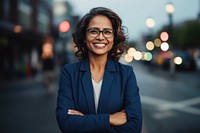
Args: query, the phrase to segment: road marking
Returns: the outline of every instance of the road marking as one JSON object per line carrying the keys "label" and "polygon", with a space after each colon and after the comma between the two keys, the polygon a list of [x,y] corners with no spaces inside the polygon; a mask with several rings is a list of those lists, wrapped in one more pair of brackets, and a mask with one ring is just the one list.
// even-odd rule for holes
{"label": "road marking", "polygon": [[197,115],[200,115],[200,109],[198,109],[194,107],[190,107],[190,105],[192,105],[199,104],[200,102],[200,97],[190,99],[177,102],[171,102],[169,101],[156,98],[147,96],[143,96],[142,94],[141,99],[141,101],[142,103],[151,105],[156,106],[162,111],[172,110],[172,109],[181,111]]}
{"label": "road marking", "polygon": [[170,111],[166,111],[162,112],[155,112],[153,115],[154,118],[159,119],[163,119],[168,117],[175,116],[174,112]]}
{"label": "road marking", "polygon": [[194,99],[185,100],[178,103],[180,103],[186,105],[190,105],[199,104],[200,102],[200,97],[196,97],[198,98],[192,98]]}

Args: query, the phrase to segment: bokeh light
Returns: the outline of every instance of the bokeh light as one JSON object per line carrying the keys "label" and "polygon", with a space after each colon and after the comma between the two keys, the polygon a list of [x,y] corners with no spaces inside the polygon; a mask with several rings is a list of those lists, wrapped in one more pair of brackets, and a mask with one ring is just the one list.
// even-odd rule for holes
{"label": "bokeh light", "polygon": [[160,46],[162,42],[159,38],[157,38],[154,40],[154,44],[156,47],[160,47]]}
{"label": "bokeh light", "polygon": [[169,4],[166,4],[165,8],[166,12],[170,14],[174,13],[174,9],[175,11],[174,6],[172,3],[167,3]]}
{"label": "bokeh light", "polygon": [[182,58],[180,57],[175,57],[174,59],[174,63],[178,65],[180,65],[182,62]]}
{"label": "bokeh light", "polygon": [[130,56],[134,56],[134,52],[136,52],[136,49],[132,47],[130,48],[129,48],[127,52]]}
{"label": "bokeh light", "polygon": [[152,28],[155,26],[155,20],[152,18],[148,18],[147,17],[146,22],[147,27]]}
{"label": "bokeh light", "polygon": [[61,16],[65,14],[65,12],[66,14],[68,10],[64,3],[61,1],[60,2],[56,2],[55,6],[54,4],[53,12],[55,16]]}
{"label": "bokeh light", "polygon": [[152,60],[152,56],[153,57],[151,53],[150,52],[146,52],[144,55],[144,59],[147,61],[148,61]]}
{"label": "bokeh light", "polygon": [[18,25],[16,25],[13,30],[15,33],[20,33],[22,30],[22,26]]}
{"label": "bokeh light", "polygon": [[131,56],[128,54],[126,54],[125,57],[125,61],[127,62],[131,62],[133,60],[133,56]]}
{"label": "bokeh light", "polygon": [[59,25],[59,31],[62,32],[68,32],[70,29],[70,23],[69,22],[65,20],[66,21],[62,21]]}
{"label": "bokeh light", "polygon": [[169,48],[169,44],[167,42],[163,42],[161,45],[161,50],[163,51],[167,51]]}
{"label": "bokeh light", "polygon": [[134,54],[134,59],[137,60],[141,60],[142,58],[142,53],[140,51],[136,51]]}
{"label": "bokeh light", "polygon": [[149,50],[153,50],[154,48],[154,43],[152,41],[148,41],[146,44],[146,48]]}
{"label": "bokeh light", "polygon": [[167,41],[169,38],[169,34],[166,32],[162,32],[160,35],[160,39],[163,41]]}
{"label": "bokeh light", "polygon": [[48,42],[44,44],[42,48],[42,58],[52,58],[53,56],[53,45],[50,43]]}

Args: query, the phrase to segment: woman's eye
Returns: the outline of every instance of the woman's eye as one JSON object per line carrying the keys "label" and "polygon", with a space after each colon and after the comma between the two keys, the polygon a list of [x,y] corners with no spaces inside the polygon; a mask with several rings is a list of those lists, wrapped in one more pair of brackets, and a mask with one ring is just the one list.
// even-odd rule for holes
{"label": "woman's eye", "polygon": [[98,34],[98,31],[96,30],[90,30],[90,33],[93,34]]}
{"label": "woman's eye", "polygon": [[112,31],[106,30],[105,29],[104,34],[112,34]]}

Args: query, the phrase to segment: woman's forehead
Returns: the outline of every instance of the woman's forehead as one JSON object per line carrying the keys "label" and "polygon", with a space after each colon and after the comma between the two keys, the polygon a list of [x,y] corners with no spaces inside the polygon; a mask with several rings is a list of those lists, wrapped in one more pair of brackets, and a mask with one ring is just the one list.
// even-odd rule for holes
{"label": "woman's forehead", "polygon": [[88,27],[92,27],[103,28],[112,28],[112,24],[108,17],[102,15],[98,15],[96,16],[90,20]]}

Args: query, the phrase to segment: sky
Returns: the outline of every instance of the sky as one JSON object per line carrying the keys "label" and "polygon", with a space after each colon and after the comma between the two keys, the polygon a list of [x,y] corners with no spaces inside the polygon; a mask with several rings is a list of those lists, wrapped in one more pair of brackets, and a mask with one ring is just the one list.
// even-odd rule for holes
{"label": "sky", "polygon": [[[174,4],[175,10],[173,14],[173,20],[174,24],[177,24],[186,20],[192,19],[196,19],[200,9],[200,0],[65,0],[70,3],[73,8],[73,14],[82,16],[89,11],[92,7],[102,6],[110,8],[118,14],[122,20],[122,24],[128,28],[128,32],[129,40],[138,40],[141,36],[143,34],[147,34],[145,33],[151,32],[155,33],[158,30],[163,26],[168,24],[169,23],[169,19],[167,14],[165,10],[165,7],[166,3],[170,2]],[[153,18],[155,21],[155,27],[151,29],[148,28],[146,24],[146,19],[148,18]]]}

